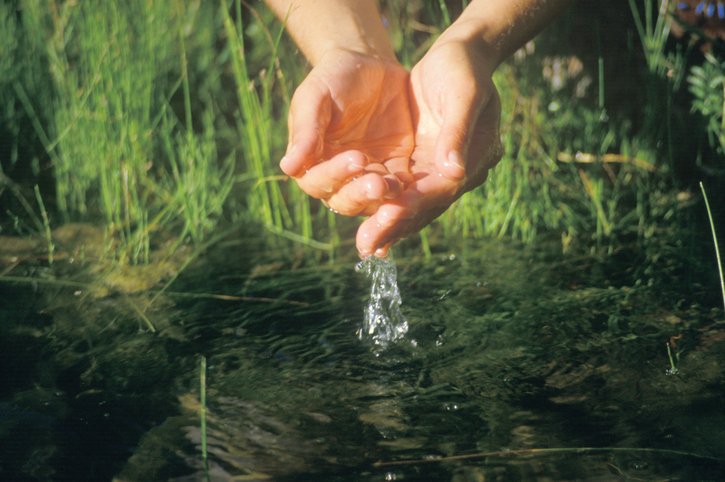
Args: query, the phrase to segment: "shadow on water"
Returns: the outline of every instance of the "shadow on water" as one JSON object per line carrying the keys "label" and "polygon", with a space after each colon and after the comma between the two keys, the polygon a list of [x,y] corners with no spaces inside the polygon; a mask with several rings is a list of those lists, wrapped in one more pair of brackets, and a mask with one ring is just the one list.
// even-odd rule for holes
{"label": "shadow on water", "polygon": [[[222,243],[184,272],[165,293],[106,293],[95,298],[76,286],[1,284],[0,393],[0,478],[7,480],[203,480],[199,422],[199,356],[207,356],[207,436],[210,480],[430,480],[651,480],[718,480],[725,469],[722,359],[725,354],[722,314],[699,307],[696,295],[673,282],[649,288],[601,260],[561,256],[493,241],[476,241],[426,260],[398,255],[398,278],[410,329],[404,339],[381,353],[358,338],[369,281],[354,271],[354,258],[320,264],[291,249],[288,254],[269,253],[263,239],[249,240]],[[150,335],[132,305],[146,307],[146,314],[158,331]],[[678,375],[668,374],[667,342],[676,356]],[[39,278],[49,275],[40,267],[27,266],[24,275]]]}

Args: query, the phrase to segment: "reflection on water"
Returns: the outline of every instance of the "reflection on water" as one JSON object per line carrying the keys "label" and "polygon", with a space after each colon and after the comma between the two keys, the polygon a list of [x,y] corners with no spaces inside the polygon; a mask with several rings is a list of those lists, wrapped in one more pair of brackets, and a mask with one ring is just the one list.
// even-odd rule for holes
{"label": "reflection on water", "polygon": [[362,326],[357,332],[359,340],[369,339],[376,345],[382,348],[403,338],[408,331],[408,323],[401,310],[402,301],[397,281],[397,269],[391,253],[385,258],[370,256],[356,264],[356,271],[364,273],[370,280],[371,285],[369,298],[365,308]]}
{"label": "reflection on water", "polygon": [[[330,265],[305,262],[306,254],[284,256],[267,252],[262,239],[257,245],[226,245],[189,269],[145,312],[158,329],[156,336],[139,330],[145,326],[129,305],[149,306],[142,294],[91,299],[73,295],[76,288],[53,287],[39,297],[27,286],[0,285],[1,359],[6,382],[0,392],[0,454],[0,479],[68,480],[201,480],[198,377],[199,354],[207,357],[208,446],[211,480],[419,481],[668,479],[672,480],[719,479],[725,468],[725,440],[722,436],[725,339],[721,312],[698,307],[699,299],[671,281],[652,288],[631,282],[617,269],[592,259],[563,258],[490,241],[459,247],[454,255],[441,252],[428,261],[399,254],[400,318],[410,326],[405,338],[416,343],[392,343],[382,352],[356,337],[368,299],[369,281],[353,273],[351,258]],[[679,375],[669,376],[665,342],[678,335]]]}

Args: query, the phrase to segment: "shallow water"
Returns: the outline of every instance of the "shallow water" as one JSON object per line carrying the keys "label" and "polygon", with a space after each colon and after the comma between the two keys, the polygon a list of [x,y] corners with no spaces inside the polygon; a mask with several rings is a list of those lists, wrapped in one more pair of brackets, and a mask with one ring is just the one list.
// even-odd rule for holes
{"label": "shallow water", "polygon": [[[544,249],[528,250],[504,242],[482,241],[435,251],[430,261],[398,252],[398,280],[408,332],[383,349],[371,339],[358,339],[371,281],[355,271],[353,258],[319,264],[291,245],[270,254],[267,240],[230,240],[188,268],[166,292],[114,293],[93,297],[89,289],[45,283],[51,275],[41,264],[17,266],[11,274],[35,278],[38,283],[0,283],[0,375],[0,480],[204,480],[199,422],[199,359],[207,357],[209,475],[211,480],[424,481],[539,480],[720,480],[725,472],[724,335],[722,311],[680,272],[681,280],[639,268],[628,258],[563,257]],[[677,375],[668,375],[667,341],[679,355]],[[151,335],[138,314],[140,308],[158,331]],[[74,276],[74,281],[94,283],[93,277]]]}

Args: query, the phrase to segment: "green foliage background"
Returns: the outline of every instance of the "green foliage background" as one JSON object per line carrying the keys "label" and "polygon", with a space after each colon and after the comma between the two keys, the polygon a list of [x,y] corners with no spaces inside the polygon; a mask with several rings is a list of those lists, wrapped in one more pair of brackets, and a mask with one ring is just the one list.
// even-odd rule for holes
{"label": "green foliage background", "polygon": [[[338,218],[300,192],[276,167],[286,143],[286,112],[291,93],[309,69],[279,23],[261,3],[184,1],[166,2],[129,1],[81,2],[18,0],[0,4],[0,202],[0,225],[6,234],[39,234],[69,221],[90,221],[105,226],[105,255],[124,264],[146,263],[154,249],[164,243],[203,245],[220,226],[256,222],[276,234],[328,252],[341,245],[349,247],[356,220]],[[498,236],[530,242],[543,232],[561,238],[562,248],[607,249],[626,240],[651,238],[663,221],[674,217],[692,189],[693,180],[708,175],[722,179],[724,66],[715,49],[704,58],[690,45],[669,38],[668,14],[652,1],[619,3],[580,2],[545,33],[522,49],[496,73],[495,81],[502,95],[504,158],[482,187],[466,195],[419,237],[406,241],[429,249],[429,237]],[[381,6],[400,60],[410,67],[466,2],[388,1]],[[33,191],[36,184],[50,215],[45,220]]]}

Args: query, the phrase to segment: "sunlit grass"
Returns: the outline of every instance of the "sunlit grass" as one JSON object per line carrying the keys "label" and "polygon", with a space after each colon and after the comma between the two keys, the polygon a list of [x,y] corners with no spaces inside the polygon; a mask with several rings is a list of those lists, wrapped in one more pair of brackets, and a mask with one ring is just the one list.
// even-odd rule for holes
{"label": "sunlit grass", "polygon": [[[330,254],[352,232],[354,222],[334,215],[303,193],[277,166],[286,144],[286,118],[291,92],[309,68],[287,38],[283,25],[264,6],[235,0],[217,2],[179,1],[166,5],[137,0],[96,4],[53,1],[50,9],[28,0],[19,2],[21,16],[5,6],[0,7],[0,37],[8,57],[0,56],[1,116],[8,124],[27,118],[54,172],[55,202],[43,191],[45,215],[29,215],[39,234],[47,231],[46,220],[86,220],[103,224],[106,230],[106,256],[123,264],[147,263],[156,246],[202,245],[222,222],[241,223],[253,219],[274,234]],[[563,250],[571,246],[611,246],[620,235],[633,232],[642,238],[654,220],[652,179],[670,176],[673,139],[668,119],[674,114],[669,103],[653,102],[659,96],[672,94],[678,80],[665,77],[685,57],[664,52],[668,29],[658,3],[648,0],[642,10],[631,4],[647,70],[652,71],[639,130],[606,109],[603,56],[592,73],[592,94],[573,97],[571,86],[555,93],[541,72],[546,58],[532,51],[519,61],[511,59],[494,76],[503,102],[502,135],[505,156],[484,185],[463,197],[419,239],[422,251],[431,254],[427,236],[439,230],[448,236],[497,236],[532,242],[543,232],[561,236]],[[465,3],[384,2],[385,21],[400,60],[409,67],[415,63]]]}

